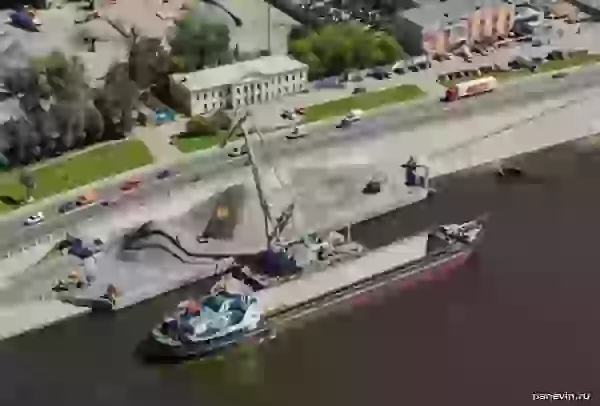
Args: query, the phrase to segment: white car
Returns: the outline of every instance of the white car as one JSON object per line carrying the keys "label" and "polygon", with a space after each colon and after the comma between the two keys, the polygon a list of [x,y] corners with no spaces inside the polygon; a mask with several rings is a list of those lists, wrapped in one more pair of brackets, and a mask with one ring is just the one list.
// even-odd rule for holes
{"label": "white car", "polygon": [[345,118],[347,121],[351,122],[355,122],[360,121],[364,111],[357,109],[350,111]]}
{"label": "white car", "polygon": [[24,223],[26,226],[39,224],[43,222],[44,220],[44,216],[42,212],[39,212],[35,214],[30,216],[26,219]]}
{"label": "white car", "polygon": [[339,128],[344,128],[348,127],[353,123],[357,122],[361,120],[362,112],[363,114],[362,110],[352,110],[344,117],[343,117],[336,127]]}
{"label": "white car", "polygon": [[296,139],[304,137],[308,134],[307,133],[306,129],[302,126],[294,126],[290,134],[286,135],[286,138],[291,139]]}

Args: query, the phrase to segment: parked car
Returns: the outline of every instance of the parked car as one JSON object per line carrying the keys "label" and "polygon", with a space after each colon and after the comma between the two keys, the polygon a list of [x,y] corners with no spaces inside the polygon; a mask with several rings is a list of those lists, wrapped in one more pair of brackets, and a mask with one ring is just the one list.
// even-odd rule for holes
{"label": "parked car", "polygon": [[127,192],[132,191],[138,188],[141,184],[141,180],[136,178],[132,178],[132,179],[127,180],[121,185],[120,190],[124,192]]}
{"label": "parked car", "polygon": [[174,172],[168,169],[166,169],[157,173],[156,178],[160,180],[163,180],[168,178],[174,175]]}
{"label": "parked car", "polygon": [[58,210],[58,211],[60,214],[64,214],[69,212],[75,209],[77,206],[76,202],[72,201],[66,201],[59,205]]}
{"label": "parked car", "polygon": [[247,154],[248,152],[246,145],[244,145],[240,147],[234,147],[228,154],[229,157],[239,157]]}
{"label": "parked car", "polygon": [[306,111],[307,110],[303,107],[297,107],[294,109],[294,113],[298,115],[304,115]]}
{"label": "parked car", "polygon": [[32,215],[28,217],[27,218],[24,223],[25,226],[29,226],[38,224],[42,223],[45,219],[44,215],[41,211],[37,213]]}
{"label": "parked car", "polygon": [[364,79],[360,73],[353,73],[355,74],[350,74],[348,79],[352,82],[362,82]]}
{"label": "parked car", "polygon": [[366,75],[368,76],[378,80],[382,80],[391,78],[391,73],[385,70],[381,69],[373,69]]}
{"label": "parked car", "polygon": [[90,191],[78,197],[75,203],[76,205],[80,207],[92,204],[97,200],[96,195],[94,191]]}
{"label": "parked car", "polygon": [[554,79],[558,79],[566,77],[568,74],[568,72],[559,72],[552,74],[552,78]]}
{"label": "parked car", "polygon": [[365,87],[355,87],[352,92],[352,94],[359,94],[367,92]]}
{"label": "parked car", "polygon": [[118,201],[118,198],[114,197],[116,198],[110,198],[100,201],[100,205],[104,207],[107,207],[116,205]]}

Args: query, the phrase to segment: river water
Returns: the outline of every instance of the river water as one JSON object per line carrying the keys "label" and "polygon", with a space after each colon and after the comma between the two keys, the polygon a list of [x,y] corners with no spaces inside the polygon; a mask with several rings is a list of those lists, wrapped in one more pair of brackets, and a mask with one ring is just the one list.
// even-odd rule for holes
{"label": "river water", "polygon": [[518,405],[531,403],[533,392],[593,392],[600,398],[600,300],[599,189],[600,153],[593,138],[516,159],[530,176],[521,182],[499,183],[490,172],[479,168],[438,180],[435,199],[384,216],[375,224],[354,229],[354,237],[372,246],[391,240],[400,228],[403,234],[433,223],[467,220],[487,210],[491,216],[485,240],[471,261],[448,278],[424,284],[399,293],[390,293],[360,307],[351,307],[278,333],[278,338],[259,347],[244,347],[227,357],[176,365],[155,366],[141,364],[132,354],[137,343],[163,314],[181,299],[200,293],[210,282],[190,287],[115,314],[76,319],[0,343],[0,406],[9,405],[145,405],[190,404],[201,405],[317,405]]}

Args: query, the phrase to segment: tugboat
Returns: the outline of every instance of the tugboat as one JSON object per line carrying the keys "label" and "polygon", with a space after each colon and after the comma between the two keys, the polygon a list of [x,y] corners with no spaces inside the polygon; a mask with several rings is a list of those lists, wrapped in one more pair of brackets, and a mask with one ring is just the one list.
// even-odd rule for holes
{"label": "tugboat", "polygon": [[254,296],[238,293],[231,293],[225,290],[219,290],[199,301],[190,300],[180,303],[174,313],[168,316],[152,330],[145,355],[149,357],[180,359],[205,356],[245,340],[255,338],[261,339],[268,337],[270,333],[257,300]]}

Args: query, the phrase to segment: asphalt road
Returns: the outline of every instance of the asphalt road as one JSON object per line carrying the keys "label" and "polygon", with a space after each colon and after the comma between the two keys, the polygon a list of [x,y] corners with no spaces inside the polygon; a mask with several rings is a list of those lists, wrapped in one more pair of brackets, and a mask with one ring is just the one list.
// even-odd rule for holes
{"label": "asphalt road", "polygon": [[[395,132],[407,130],[436,121],[468,118],[474,115],[488,113],[510,106],[526,105],[547,99],[557,98],[583,91],[600,85],[600,67],[587,67],[572,73],[562,79],[553,79],[548,76],[531,78],[502,86],[492,93],[448,104],[429,100],[395,108],[386,109],[371,117],[366,117],[359,123],[343,130],[337,129],[331,124],[317,125],[311,129],[308,137],[296,140],[287,140],[280,137],[266,138],[264,151],[267,157],[274,159],[299,154],[311,149],[321,148],[341,143],[352,142],[365,137],[374,138]],[[61,216],[57,214],[60,203],[56,203],[43,210],[48,220],[40,225],[24,227],[25,214],[23,218],[7,218],[0,222],[0,253],[11,251],[30,244],[34,241],[46,235],[61,232],[70,228],[79,222],[111,209],[96,204]],[[171,167],[179,176],[163,180],[156,179],[157,170],[138,177],[142,182],[142,186],[133,193],[138,197],[149,198],[158,193],[163,194],[166,189],[177,187],[190,182],[199,175],[206,177],[229,168],[239,167],[244,164],[245,158],[229,159],[225,150],[208,156],[199,156],[196,160],[175,165]],[[120,182],[96,189],[99,200],[108,199],[121,195]]]}

